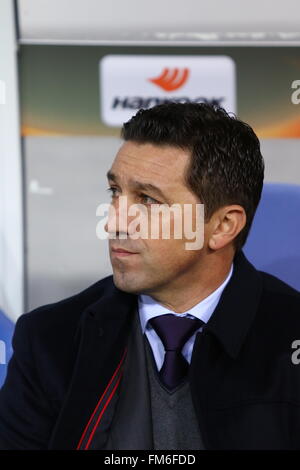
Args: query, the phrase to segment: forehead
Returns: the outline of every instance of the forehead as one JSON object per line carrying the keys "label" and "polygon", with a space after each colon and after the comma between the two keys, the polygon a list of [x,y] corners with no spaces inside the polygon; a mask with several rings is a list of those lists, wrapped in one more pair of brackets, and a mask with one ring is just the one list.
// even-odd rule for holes
{"label": "forehead", "polygon": [[164,186],[178,184],[184,185],[184,175],[187,167],[190,161],[190,156],[189,152],[179,148],[165,145],[161,146],[147,143],[142,144],[129,141],[124,143],[119,150],[111,167],[111,171],[119,177],[123,179],[135,177],[137,179],[164,183]]}

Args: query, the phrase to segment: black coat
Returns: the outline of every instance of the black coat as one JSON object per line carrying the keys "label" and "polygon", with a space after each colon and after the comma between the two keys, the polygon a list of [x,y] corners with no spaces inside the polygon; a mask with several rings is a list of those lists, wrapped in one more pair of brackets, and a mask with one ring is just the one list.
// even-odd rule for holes
{"label": "black coat", "polygon": [[[224,290],[217,306],[203,332],[197,335],[189,373],[191,392],[204,444],[206,449],[300,449],[300,364],[292,362],[292,343],[300,338],[300,293],[273,276],[256,270],[241,252],[235,257],[233,275]],[[137,296],[120,291],[109,276],[76,295],[56,303],[41,307],[20,317],[16,325],[13,341],[14,353],[8,367],[7,379],[0,393],[0,449],[75,449],[94,409],[123,358],[132,322],[133,312],[137,306]]]}

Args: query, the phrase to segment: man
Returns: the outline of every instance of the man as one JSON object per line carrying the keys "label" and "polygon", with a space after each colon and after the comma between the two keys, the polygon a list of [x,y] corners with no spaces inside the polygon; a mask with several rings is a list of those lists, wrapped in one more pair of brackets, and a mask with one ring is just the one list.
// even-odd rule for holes
{"label": "man", "polygon": [[[257,137],[248,125],[227,114],[223,109],[203,104],[180,104],[171,103],[140,111],[122,129],[124,141],[108,173],[113,210],[106,225],[113,273],[75,296],[37,309],[20,317],[15,328],[13,357],[8,367],[8,375],[0,395],[0,425],[1,447],[11,449],[300,449],[300,367],[292,362],[292,342],[300,336],[300,306],[299,293],[272,275],[257,271],[247,260],[242,251],[261,195],[264,166]],[[187,236],[166,238],[135,237],[130,214],[121,210],[121,197],[125,197],[129,207],[134,204],[142,205],[149,216],[151,208],[204,204],[204,234],[202,247],[186,250]],[[174,228],[176,217],[171,214],[170,221]],[[197,219],[194,211],[193,227]]]}

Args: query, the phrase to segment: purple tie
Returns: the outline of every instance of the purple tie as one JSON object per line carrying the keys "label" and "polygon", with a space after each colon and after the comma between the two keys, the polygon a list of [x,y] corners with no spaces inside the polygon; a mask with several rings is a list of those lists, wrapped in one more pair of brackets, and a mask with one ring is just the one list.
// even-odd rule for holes
{"label": "purple tie", "polygon": [[159,372],[159,376],[162,381],[169,390],[176,388],[184,379],[186,377],[189,365],[181,352],[181,350],[187,341],[197,329],[199,329],[204,322],[198,319],[176,316],[172,314],[167,314],[151,318],[149,322],[160,338],[165,348],[165,355],[163,365]]}

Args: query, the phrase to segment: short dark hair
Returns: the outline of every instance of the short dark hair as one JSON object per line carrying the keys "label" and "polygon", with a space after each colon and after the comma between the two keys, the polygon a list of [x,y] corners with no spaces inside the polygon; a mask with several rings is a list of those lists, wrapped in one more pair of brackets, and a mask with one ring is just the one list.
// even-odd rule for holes
{"label": "short dark hair", "polygon": [[260,151],[260,143],[252,128],[234,115],[230,115],[221,107],[204,103],[175,103],[171,102],[153,107],[149,109],[140,109],[128,122],[124,123],[121,133],[122,138],[127,141],[175,146],[191,152],[191,160],[185,176],[186,184],[199,198],[203,204],[206,223],[215,211],[225,205],[238,204],[244,208],[247,219],[245,226],[234,240],[234,245],[237,251],[241,249],[247,238],[257,206],[261,197],[264,175],[264,161]]}

